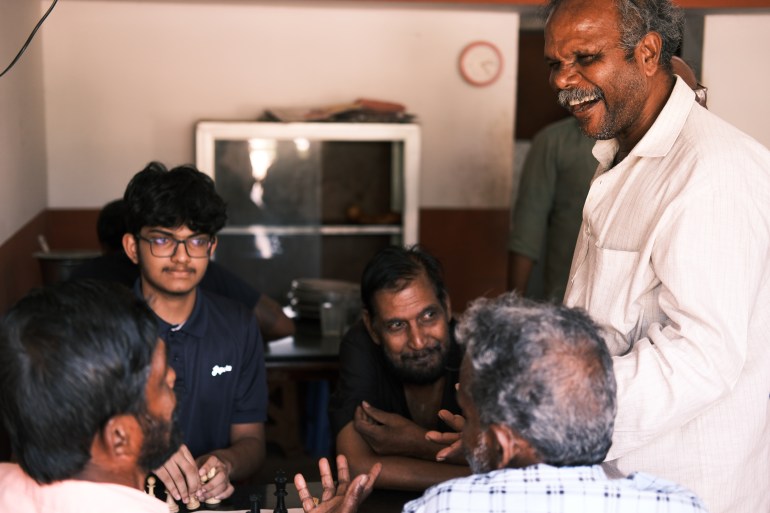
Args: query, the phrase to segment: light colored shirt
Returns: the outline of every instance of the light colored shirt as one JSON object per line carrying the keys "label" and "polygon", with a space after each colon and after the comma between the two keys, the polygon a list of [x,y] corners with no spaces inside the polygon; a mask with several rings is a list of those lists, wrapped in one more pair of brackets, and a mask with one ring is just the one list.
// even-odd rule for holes
{"label": "light colored shirt", "polygon": [[0,463],[0,512],[7,513],[162,513],[169,513],[166,503],[136,489],[117,484],[72,480],[65,480],[46,485],[40,485],[30,477],[16,464]]}
{"label": "light colored shirt", "polygon": [[520,469],[506,469],[450,480],[428,489],[423,496],[406,504],[403,513],[519,513],[688,513],[706,512],[698,498],[687,490],[673,483],[647,475],[638,473],[625,478],[609,479],[600,466],[558,467],[540,464]]}
{"label": "light colored shirt", "polygon": [[593,151],[600,163],[588,195],[565,298],[566,305],[582,307],[607,330],[606,340],[613,356],[618,388],[618,411],[609,463],[623,473],[642,471],[668,478],[696,491],[712,513],[770,512],[770,413],[768,398],[770,387],[770,151],[693,101],[694,92],[679,78],[672,94],[653,125],[625,159],[611,169],[617,141],[598,141]]}

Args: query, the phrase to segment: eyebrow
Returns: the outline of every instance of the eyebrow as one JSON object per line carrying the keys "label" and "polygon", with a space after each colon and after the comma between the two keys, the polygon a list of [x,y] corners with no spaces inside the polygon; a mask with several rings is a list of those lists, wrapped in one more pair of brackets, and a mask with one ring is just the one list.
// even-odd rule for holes
{"label": "eyebrow", "polygon": [[[167,236],[176,239],[176,237],[174,233],[165,229],[159,228],[152,228],[148,230],[148,235],[157,234]],[[202,232],[194,232],[186,238],[196,237],[202,235],[209,235]]]}
{"label": "eyebrow", "polygon": [[[441,307],[435,304],[432,304],[419,311],[416,317],[419,318],[427,312],[432,311],[444,311]],[[394,322],[402,321],[407,321],[407,319],[402,317],[393,317],[388,319],[383,318],[383,322],[387,323]]]}

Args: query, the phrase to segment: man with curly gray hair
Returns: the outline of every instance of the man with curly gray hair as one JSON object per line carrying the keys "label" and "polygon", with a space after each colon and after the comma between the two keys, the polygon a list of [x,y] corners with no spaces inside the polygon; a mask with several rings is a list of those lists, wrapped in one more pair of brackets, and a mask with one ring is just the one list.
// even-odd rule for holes
{"label": "man with curly gray hair", "polygon": [[465,418],[462,434],[463,447],[474,475],[444,482],[431,488],[420,498],[407,504],[403,510],[408,513],[451,512],[613,512],[636,511],[677,513],[706,511],[695,495],[674,483],[637,472],[626,477],[608,476],[600,465],[611,445],[616,403],[616,386],[611,358],[598,327],[583,311],[553,304],[534,303],[509,293],[492,300],[481,298],[470,304],[457,327],[457,339],[465,348],[458,388],[458,400]]}

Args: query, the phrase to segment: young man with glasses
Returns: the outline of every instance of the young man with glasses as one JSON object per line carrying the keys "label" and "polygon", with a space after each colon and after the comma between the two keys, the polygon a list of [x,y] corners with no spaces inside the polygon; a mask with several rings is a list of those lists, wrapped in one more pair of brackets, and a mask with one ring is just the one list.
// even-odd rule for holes
{"label": "young man with glasses", "polygon": [[217,244],[216,234],[226,222],[226,205],[215,191],[212,179],[188,164],[168,170],[161,163],[153,162],[133,177],[125,190],[126,228],[123,243],[126,254],[141,270],[134,292],[145,299],[157,317],[160,335],[168,348],[168,361],[177,374],[175,389],[180,405],[179,420],[185,443],[166,463],[154,471],[174,497],[188,504],[201,500],[217,501],[233,493],[232,481],[249,477],[259,469],[264,459],[265,449],[264,423],[266,419],[267,394],[263,346],[255,318],[247,308],[229,299],[206,292],[198,287]]}

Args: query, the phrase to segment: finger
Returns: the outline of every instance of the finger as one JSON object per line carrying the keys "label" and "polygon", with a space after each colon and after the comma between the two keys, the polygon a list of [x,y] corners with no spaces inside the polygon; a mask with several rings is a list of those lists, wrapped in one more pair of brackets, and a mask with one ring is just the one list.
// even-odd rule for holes
{"label": "finger", "polygon": [[460,457],[463,452],[462,440],[457,440],[457,441],[445,448],[440,450],[436,455],[436,461],[444,461],[450,458]]}
{"label": "finger", "polygon": [[155,474],[161,479],[169,492],[176,500],[181,500],[186,503],[188,501],[190,493],[194,493],[200,487],[200,483],[198,473],[198,469],[191,454],[184,444],[161,467],[155,470]]}
{"label": "finger", "polygon": [[361,503],[370,495],[376,480],[380,473],[382,465],[378,462],[371,468],[369,473],[357,476],[350,485],[343,499],[342,511],[356,511]]}
{"label": "finger", "polygon": [[213,455],[208,455],[198,460],[199,466],[199,475],[202,483],[206,483],[211,478],[212,478],[221,470],[222,464],[218,458]]}
{"label": "finger", "polygon": [[465,421],[464,416],[455,414],[447,410],[441,409],[438,414],[442,421],[443,421],[452,429],[456,431],[462,431]]}
{"label": "finger", "polygon": [[446,437],[447,433],[442,432],[434,430],[431,430],[426,432],[425,436],[426,440],[438,443],[442,443]]}
{"label": "finger", "polygon": [[453,432],[440,432],[435,430],[426,432],[425,438],[430,441],[444,445],[448,445],[453,443],[460,439],[461,434]]}
{"label": "finger", "polygon": [[343,454],[339,454],[336,459],[337,469],[337,473],[338,483],[336,493],[338,495],[343,495],[347,492],[348,486],[350,482],[350,475],[348,463],[346,458]]}
{"label": "finger", "polygon": [[359,404],[356,408],[354,415],[354,421],[362,423],[373,423],[376,421],[368,415],[366,413],[363,408]]}
{"label": "finger", "polygon": [[364,486],[362,499],[367,497],[371,492],[373,488],[375,483],[381,472],[382,468],[382,464],[379,462],[373,465],[368,474],[368,478],[365,483],[362,483]]}
{"label": "finger", "polygon": [[322,489],[322,493],[321,502],[325,502],[335,496],[336,489],[329,462],[327,458],[322,458],[319,462],[319,466]]}
{"label": "finger", "polygon": [[336,459],[338,479],[339,482],[349,483],[350,479],[349,469],[347,460],[345,454],[339,454]]}
{"label": "finger", "polygon": [[228,497],[232,492],[228,493],[228,490],[233,487],[230,482],[229,477],[224,470],[219,470],[218,467],[211,467],[207,474],[201,475],[201,479],[204,483],[199,492],[199,496],[204,499],[209,498],[215,498],[222,499]]}
{"label": "finger", "polygon": [[223,493],[217,494],[216,498],[221,499],[225,499],[231,496],[234,492],[234,487],[228,480],[226,489]]}
{"label": "finger", "polygon": [[392,414],[387,413],[372,406],[366,401],[362,401],[362,406],[364,411],[370,418],[379,423],[385,423]]}
{"label": "finger", "polygon": [[307,513],[314,509],[315,505],[311,494],[307,487],[307,483],[302,474],[296,474],[294,478],[294,483],[298,493],[301,503],[303,510]]}
{"label": "finger", "polygon": [[379,426],[370,420],[355,419],[353,423],[354,429],[360,434],[365,437],[372,437],[375,433]]}

